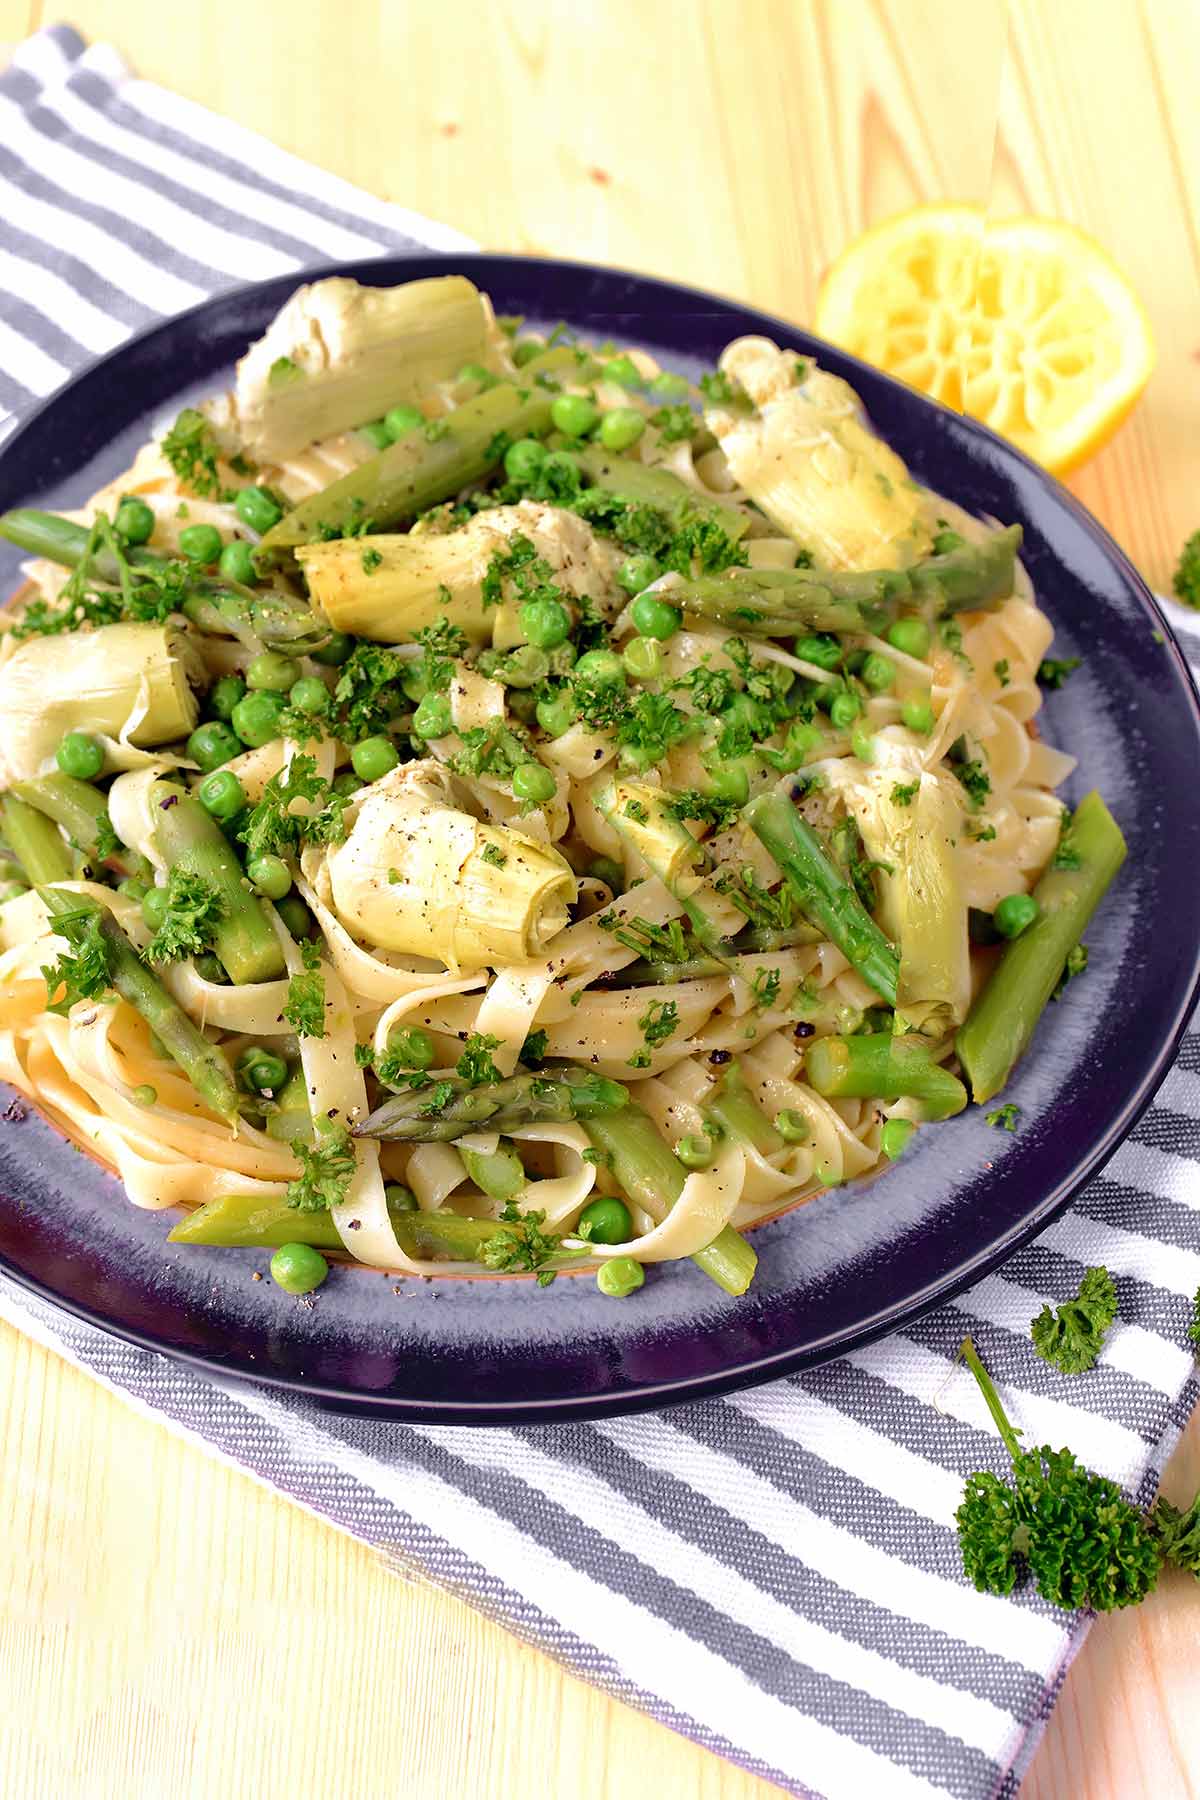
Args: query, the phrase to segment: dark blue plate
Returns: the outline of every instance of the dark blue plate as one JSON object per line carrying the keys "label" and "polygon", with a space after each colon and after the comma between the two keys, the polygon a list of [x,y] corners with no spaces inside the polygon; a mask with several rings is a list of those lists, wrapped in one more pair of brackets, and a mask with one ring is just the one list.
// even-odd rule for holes
{"label": "dark blue plate", "polygon": [[[1057,633],[1056,654],[1082,654],[1085,666],[1042,713],[1046,730],[1083,765],[1068,798],[1099,785],[1126,833],[1130,860],[1090,932],[1091,968],[1050,1013],[1006,1097],[1022,1108],[1016,1136],[988,1129],[978,1109],[922,1132],[903,1161],[873,1182],[848,1185],[755,1232],[760,1272],[749,1296],[731,1302],[687,1262],[652,1271],[641,1294],[621,1305],[604,1299],[590,1279],[561,1279],[547,1290],[515,1281],[396,1282],[375,1272],[338,1268],[311,1304],[251,1278],[266,1265],[262,1253],[187,1249],[166,1243],[170,1217],[133,1209],[117,1184],[35,1114],[0,1131],[0,1267],[17,1282],[121,1337],[221,1372],[303,1390],[338,1408],[422,1421],[527,1421],[610,1414],[675,1402],[778,1377],[889,1331],[977,1280],[1054,1217],[1122,1142],[1166,1073],[1196,990],[1200,919],[1200,743],[1197,703],[1184,662],[1146,588],[1107,534],[1059,485],[1004,442],[791,326],[748,308],[662,281],[584,265],[502,257],[389,258],[320,271],[388,284],[438,272],[465,271],[492,295],[498,310],[649,348],[667,364],[698,374],[734,336],[753,331],[799,346],[854,383],[878,427],[920,479],[969,509],[1025,526],[1027,562]],[[302,278],[289,277],[221,297],[144,334],[91,367],[45,405],[0,451],[0,505],[75,505],[126,467],[148,432],[187,401],[228,384],[231,367]],[[16,555],[0,558],[0,593],[16,586]]]}

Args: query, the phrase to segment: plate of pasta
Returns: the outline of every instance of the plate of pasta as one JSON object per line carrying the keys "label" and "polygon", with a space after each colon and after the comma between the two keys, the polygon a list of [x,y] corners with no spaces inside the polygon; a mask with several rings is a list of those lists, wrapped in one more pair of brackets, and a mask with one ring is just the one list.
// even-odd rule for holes
{"label": "plate of pasta", "polygon": [[0,1268],[84,1317],[156,1349],[393,1417],[508,1419],[626,1411],[769,1378],[889,1330],[975,1280],[1047,1221],[1121,1142],[1164,1074],[1197,984],[1200,736],[1188,672],[1148,593],[1097,524],[1051,479],[994,436],[779,320],[671,284],[582,265],[482,256],[388,259],[245,288],[147,332],[72,381],[0,449],[0,540],[7,607],[0,647],[0,1072],[12,1095],[0,1141]]}

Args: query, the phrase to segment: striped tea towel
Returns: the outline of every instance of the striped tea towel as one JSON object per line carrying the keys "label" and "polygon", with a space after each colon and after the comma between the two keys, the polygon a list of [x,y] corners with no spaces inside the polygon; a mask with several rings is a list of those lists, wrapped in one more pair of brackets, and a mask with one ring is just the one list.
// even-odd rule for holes
{"label": "striped tea towel", "polygon": [[[390,1427],[337,1417],[300,1400],[223,1383],[106,1337],[0,1282],[0,1314],[131,1400],[348,1531],[442,1582],[589,1680],[792,1793],[846,1800],[940,1796],[977,1800],[1014,1791],[1088,1624],[1023,1593],[1008,1601],[977,1594],[963,1579],[952,1517],[969,1470],[1003,1466],[1001,1449],[972,1380],[952,1359],[969,1329],[1032,1442],[1064,1443],[1146,1503],[1197,1394],[1183,1334],[1200,1276],[1200,1034],[1192,1034],[1156,1105],[1072,1211],[955,1304],[901,1334],[810,1373],[723,1400],[612,1423],[517,1429]],[[238,281],[376,249],[463,245],[458,235],[360,193],[191,104],[132,78],[116,54],[59,27],[24,44],[0,82],[0,400],[13,413],[139,325]],[[1121,1317],[1096,1374],[1074,1383],[1035,1359],[1027,1326],[1042,1304],[1073,1293],[1085,1265],[1102,1262],[1117,1272]]]}

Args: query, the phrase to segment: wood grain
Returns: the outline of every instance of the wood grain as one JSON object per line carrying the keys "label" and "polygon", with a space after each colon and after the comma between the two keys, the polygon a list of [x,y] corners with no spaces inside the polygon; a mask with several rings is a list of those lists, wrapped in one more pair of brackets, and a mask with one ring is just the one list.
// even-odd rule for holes
{"label": "wood grain", "polygon": [[[1159,335],[1160,367],[1136,416],[1074,484],[1156,584],[1165,583],[1180,539],[1200,523],[1195,430],[1200,398],[1200,13],[1186,0],[616,0],[439,0],[436,7],[385,0],[207,0],[203,8],[168,9],[158,0],[75,0],[68,15],[86,34],[116,43],[140,71],[379,193],[456,224],[490,247],[590,257],[677,276],[805,321],[824,265],[857,230],[902,207],[934,197],[986,199],[995,212],[1055,211],[1095,233],[1137,282]],[[0,1496],[8,1523],[0,1551],[0,1791],[16,1800],[145,1800],[342,1795],[479,1800],[513,1792],[578,1800],[766,1800],[771,1790],[576,1681],[454,1600],[387,1569],[370,1553],[120,1403],[58,1359],[0,1328]],[[1200,1627],[1196,1584],[1171,1579],[1145,1608],[1097,1626],[1072,1672],[1024,1791],[1031,1800],[1181,1800],[1200,1788],[1200,1720],[1191,1697]],[[0,40],[63,15],[40,0],[0,0]],[[1188,1498],[1200,1479],[1200,1432],[1194,1424],[1173,1464],[1167,1491]]]}

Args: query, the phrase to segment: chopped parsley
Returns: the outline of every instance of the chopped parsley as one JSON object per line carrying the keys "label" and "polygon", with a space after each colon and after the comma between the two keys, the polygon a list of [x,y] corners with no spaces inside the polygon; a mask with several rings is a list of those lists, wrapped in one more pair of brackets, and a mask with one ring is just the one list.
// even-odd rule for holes
{"label": "chopped parsley", "polygon": [[737,870],[725,869],[714,882],[714,888],[729,900],[757,928],[771,930],[786,930],[795,922],[796,906],[791,890],[784,885],[773,892],[760,883],[752,867],[746,865]]}
{"label": "chopped parsley", "polygon": [[1046,1304],[1030,1326],[1034,1350],[1040,1358],[1067,1374],[1081,1373],[1093,1368],[1100,1354],[1106,1334],[1117,1314],[1117,1294],[1112,1275],[1103,1267],[1091,1267],[1085,1271],[1077,1294],[1052,1311]]}
{"label": "chopped parsley", "polygon": [[1014,1103],[1008,1102],[986,1115],[985,1121],[989,1126],[1012,1133],[1016,1131],[1021,1109]]}
{"label": "chopped parsley", "polygon": [[376,549],[371,546],[363,550],[361,557],[361,564],[363,572],[368,575],[372,574],[381,566],[383,559],[382,554]]}
{"label": "chopped parsley", "polygon": [[1186,1334],[1189,1341],[1200,1351],[1200,1289],[1198,1289],[1193,1301],[1193,1308],[1192,1317],[1187,1328]]}
{"label": "chopped parsley", "polygon": [[650,1065],[652,1051],[673,1036],[679,1025],[677,1004],[673,1002],[653,1001],[637,1022],[642,1034],[644,1046],[628,1059],[628,1066],[635,1068],[646,1068]]}
{"label": "chopped parsley", "polygon": [[502,870],[507,864],[508,856],[497,844],[489,842],[481,852],[481,861]]}
{"label": "chopped parsley", "polygon": [[1077,657],[1062,659],[1047,658],[1042,661],[1037,672],[1037,679],[1040,685],[1049,690],[1057,690],[1061,688],[1073,672],[1080,667],[1082,659]]}
{"label": "chopped parsley", "polygon": [[545,1059],[548,1046],[548,1033],[543,1029],[537,1029],[529,1034],[524,1041],[519,1058],[520,1062],[530,1065],[540,1065]]}
{"label": "chopped parsley", "polygon": [[500,1043],[500,1039],[489,1034],[472,1033],[467,1039],[463,1051],[456,1064],[456,1073],[473,1086],[499,1081],[503,1079],[490,1054]]}
{"label": "chopped parsley", "polygon": [[982,806],[991,791],[990,779],[982,762],[976,759],[966,759],[956,765],[954,772],[967,795],[972,808],[977,809]]}
{"label": "chopped parsley", "polygon": [[466,635],[446,618],[440,618],[433,624],[419,630],[414,634],[415,640],[422,646],[423,656],[414,666],[416,677],[431,692],[445,692],[449,687],[454,671],[454,661],[465,653],[467,646]]}
{"label": "chopped parsley", "polygon": [[304,372],[290,357],[285,355],[275,358],[268,371],[268,386],[274,388],[288,385],[303,376]]}
{"label": "chopped parsley", "polygon": [[334,692],[336,733],[339,738],[351,745],[383,731],[391,719],[409,706],[401,685],[417,666],[391,649],[371,643],[359,642],[342,668]]}
{"label": "chopped parsley", "polygon": [[919,791],[919,779],[907,784],[895,783],[891,790],[890,798],[892,803],[899,806],[909,806]]}
{"label": "chopped parsley", "polygon": [[[93,520],[81,559],[60,592],[57,605],[38,599],[29,604],[10,630],[14,639],[52,635],[124,621],[162,623],[182,608],[193,575],[182,560],[131,564],[123,540],[103,511]],[[97,578],[105,585],[95,587]]]}
{"label": "chopped parsley", "polygon": [[610,912],[600,916],[598,922],[601,928],[612,933],[616,941],[644,958],[672,963],[681,963],[688,959],[688,949],[684,929],[680,920],[674,919],[662,926],[638,917],[623,922],[617,914]]}
{"label": "chopped parsley", "polygon": [[762,1011],[770,1009],[778,1003],[781,981],[780,970],[760,967],[756,971],[751,987],[751,999],[755,1010]]}
{"label": "chopped parsley", "polygon": [[325,1020],[325,986],[319,949],[315,942],[305,941],[299,947],[304,971],[291,977],[288,984],[288,994],[282,1015],[301,1037],[322,1038],[328,1035]]}
{"label": "chopped parsley", "polygon": [[1069,810],[1064,809],[1061,820],[1059,840],[1050,865],[1053,869],[1072,871],[1082,868],[1082,858],[1072,839],[1072,815]]}
{"label": "chopped parsley", "polygon": [[288,1206],[303,1212],[325,1211],[343,1203],[356,1169],[355,1155],[348,1130],[328,1116],[316,1122],[314,1141],[310,1146],[297,1139],[291,1147],[302,1172],[287,1185],[286,1198]]}
{"label": "chopped parsley", "polygon": [[181,482],[199,497],[225,498],[221,487],[218,468],[220,452],[212,426],[201,411],[189,407],[182,410],[159,445],[164,456]]}
{"label": "chopped parsley", "polygon": [[1007,687],[1010,683],[1010,667],[1009,660],[1005,658],[996,661],[993,666],[993,671],[1002,687]]}
{"label": "chopped parsley", "polygon": [[226,915],[226,903],[218,890],[201,876],[180,867],[171,869],[166,889],[166,911],[161,924],[144,953],[145,960],[155,963],[168,963],[203,954],[213,946],[217,926]]}
{"label": "chopped parsley", "polygon": [[48,1000],[46,1009],[65,1016],[79,1000],[103,998],[109,992],[111,973],[111,952],[102,930],[103,921],[100,908],[90,906],[77,912],[54,917],[54,932],[68,941],[72,951],[61,953],[54,964],[43,966],[41,971],[46,981]]}
{"label": "chopped parsley", "polygon": [[[302,843],[327,844],[341,842],[346,832],[344,814],[348,799],[333,792],[330,784],[318,775],[315,758],[297,753],[288,765],[267,781],[260,801],[251,809],[237,836],[245,846],[247,863],[268,855],[297,855]],[[301,814],[290,810],[296,801],[308,802],[312,809]]]}
{"label": "chopped parsley", "polygon": [[711,405],[721,405],[730,403],[735,397],[736,390],[729,376],[723,371],[719,369],[701,376],[698,383],[699,388],[705,400]]}
{"label": "chopped parsley", "polygon": [[701,430],[701,422],[687,402],[662,406],[650,415],[649,423],[658,429],[664,442],[668,444],[692,438]]}
{"label": "chopped parsley", "polygon": [[674,794],[668,799],[667,812],[678,821],[694,820],[707,824],[718,832],[725,830],[740,816],[741,808],[737,801],[695,790],[685,790]]}
{"label": "chopped parsley", "polygon": [[549,1286],[555,1278],[554,1271],[545,1267],[559,1249],[560,1238],[544,1231],[545,1211],[520,1212],[514,1201],[508,1200],[500,1215],[501,1223],[495,1235],[486,1240],[480,1249],[480,1260],[489,1269],[506,1272],[537,1272],[538,1286]]}
{"label": "chopped parsley", "polygon": [[1081,943],[1074,946],[1069,952],[1057,985],[1051,995],[1053,1001],[1060,1000],[1069,982],[1075,977],[1086,971],[1088,965],[1089,955],[1086,944]]}

